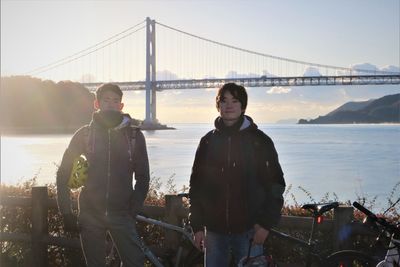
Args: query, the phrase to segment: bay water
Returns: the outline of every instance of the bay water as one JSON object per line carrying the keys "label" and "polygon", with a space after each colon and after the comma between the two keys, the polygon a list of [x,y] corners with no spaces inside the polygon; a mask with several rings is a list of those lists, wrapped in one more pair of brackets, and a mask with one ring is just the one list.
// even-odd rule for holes
{"label": "bay water", "polygon": [[[259,124],[259,128],[272,138],[279,155],[279,159],[283,169],[287,186],[290,190],[285,195],[285,201],[289,204],[319,201],[325,199],[344,201],[353,201],[362,196],[370,200],[376,197],[376,208],[383,209],[387,207],[387,201],[389,197],[396,198],[400,196],[400,125],[383,124],[331,125],[264,124]],[[17,184],[37,176],[37,185],[43,185],[55,182],[55,173],[72,135],[29,135],[1,136],[1,184]],[[143,131],[146,139],[152,179],[158,179],[162,184],[162,190],[167,190],[167,181],[171,177],[177,191],[189,185],[190,173],[199,139],[213,128],[212,124],[171,124],[176,130]]]}

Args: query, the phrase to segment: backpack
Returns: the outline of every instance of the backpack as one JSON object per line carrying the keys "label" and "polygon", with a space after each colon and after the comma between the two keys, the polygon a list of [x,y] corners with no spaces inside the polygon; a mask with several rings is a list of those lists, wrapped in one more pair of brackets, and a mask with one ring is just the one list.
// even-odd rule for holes
{"label": "backpack", "polygon": [[[84,155],[80,155],[74,159],[71,172],[68,182],[69,188],[74,189],[78,189],[84,185],[88,177],[88,170],[89,164],[88,159],[94,151],[94,147],[95,145],[93,141],[95,132],[90,126],[86,126],[83,128],[84,134],[83,132],[84,140],[85,152],[81,153]],[[129,145],[128,154],[129,152],[130,161],[133,161],[133,155],[135,150],[136,138],[138,128],[133,126],[129,126],[129,130],[125,132],[125,136]]]}

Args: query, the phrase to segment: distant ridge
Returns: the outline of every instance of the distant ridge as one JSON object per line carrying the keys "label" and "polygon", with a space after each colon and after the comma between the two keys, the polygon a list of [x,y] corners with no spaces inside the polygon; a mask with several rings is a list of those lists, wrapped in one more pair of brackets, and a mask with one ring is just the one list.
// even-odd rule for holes
{"label": "distant ridge", "polygon": [[339,124],[362,123],[400,123],[400,94],[394,94],[385,96],[378,99],[374,99],[360,102],[348,102],[324,116],[319,116],[318,118],[309,120],[303,119],[298,120],[298,124]]}
{"label": "distant ridge", "polygon": [[343,111],[356,111],[360,110],[364,108],[376,99],[370,99],[370,100],[358,102],[348,102],[344,104],[338,108],[332,111],[325,115],[326,116],[331,116],[335,114],[336,113]]}

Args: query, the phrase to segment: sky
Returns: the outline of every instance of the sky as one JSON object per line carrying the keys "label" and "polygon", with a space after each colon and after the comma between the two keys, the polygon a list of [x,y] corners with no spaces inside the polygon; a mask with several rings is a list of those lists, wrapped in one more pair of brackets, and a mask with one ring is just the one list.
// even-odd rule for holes
{"label": "sky", "polygon": [[[343,0],[331,1],[309,0],[305,1],[287,0],[209,1],[205,0],[157,1],[153,0],[141,1],[61,1],[55,0],[37,1],[1,0],[1,76],[20,75],[73,54],[125,30],[141,22],[147,17],[172,27],[206,38],[238,47],[266,54],[309,62],[345,67],[363,66],[368,68],[400,70],[400,0]],[[253,117],[256,122],[273,122],[290,119],[313,118],[327,113],[348,101],[360,101],[400,92],[400,86],[356,86],[269,88],[247,88],[249,93],[249,104],[246,113]],[[217,114],[214,103],[216,90],[205,90],[165,91],[157,94],[157,117],[162,123],[185,122],[211,122]],[[144,116],[144,92],[125,92],[125,110],[141,120]],[[159,71],[173,71],[167,67]]]}

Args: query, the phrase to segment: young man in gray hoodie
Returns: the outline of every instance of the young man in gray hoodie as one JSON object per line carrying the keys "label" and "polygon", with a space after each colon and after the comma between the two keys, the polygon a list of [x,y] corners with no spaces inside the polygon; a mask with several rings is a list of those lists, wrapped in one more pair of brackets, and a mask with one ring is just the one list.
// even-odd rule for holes
{"label": "young man in gray hoodie", "polygon": [[[79,228],[81,243],[87,266],[100,267],[105,266],[106,242],[106,231],[110,233],[115,244],[124,266],[144,266],[144,255],[137,243],[137,235],[135,223],[136,212],[142,207],[149,188],[149,166],[145,140],[141,131],[131,125],[131,117],[127,114],[123,114],[122,92],[118,86],[113,84],[104,84],[97,89],[94,105],[96,109],[91,122],[77,131],[72,138],[63,156],[62,161],[57,173],[57,190],[58,206],[63,218],[65,232],[72,231]],[[79,211],[77,220],[71,208],[70,189],[67,184],[70,176],[74,159],[83,154],[88,159],[88,177],[79,195]],[[133,186],[133,174],[136,181]]]}

